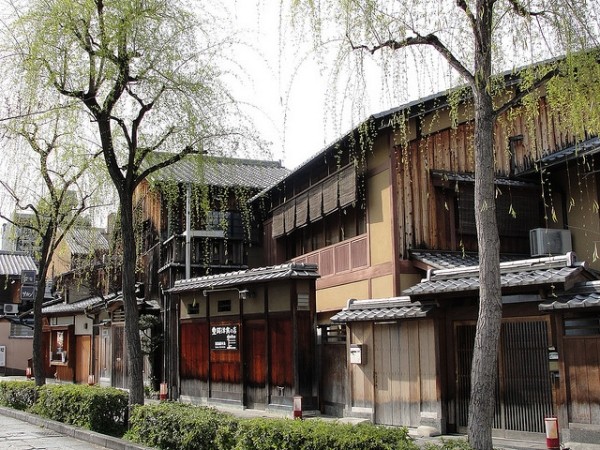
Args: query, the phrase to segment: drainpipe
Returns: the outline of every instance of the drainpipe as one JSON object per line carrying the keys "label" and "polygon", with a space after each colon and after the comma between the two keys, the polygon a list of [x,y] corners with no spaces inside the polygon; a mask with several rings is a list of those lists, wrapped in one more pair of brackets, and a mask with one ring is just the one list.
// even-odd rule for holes
{"label": "drainpipe", "polygon": [[186,189],[186,220],[185,243],[185,278],[190,280],[191,276],[191,185],[192,184],[188,183]]}

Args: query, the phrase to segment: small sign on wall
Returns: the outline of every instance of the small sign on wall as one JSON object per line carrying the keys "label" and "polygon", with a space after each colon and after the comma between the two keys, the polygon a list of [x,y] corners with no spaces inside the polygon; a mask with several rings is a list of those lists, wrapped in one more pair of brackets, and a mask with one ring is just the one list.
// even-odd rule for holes
{"label": "small sign on wall", "polygon": [[238,350],[238,343],[239,325],[229,325],[227,326],[215,326],[211,327],[211,339],[210,337],[211,350]]}
{"label": "small sign on wall", "polygon": [[2,345],[1,347],[0,345],[0,367],[6,367],[6,346]]}
{"label": "small sign on wall", "polygon": [[363,345],[359,344],[351,344],[350,347],[350,363],[353,364],[364,364],[365,362],[364,354],[363,349]]}

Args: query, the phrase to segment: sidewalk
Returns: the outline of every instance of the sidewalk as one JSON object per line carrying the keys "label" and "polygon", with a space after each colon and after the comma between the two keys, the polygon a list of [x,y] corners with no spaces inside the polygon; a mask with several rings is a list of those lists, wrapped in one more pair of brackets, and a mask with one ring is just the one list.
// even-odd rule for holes
{"label": "sidewalk", "polygon": [[[97,445],[116,450],[148,450],[148,447],[141,446],[119,439],[42,418],[34,415],[4,407],[0,407],[0,414],[28,422]],[[544,436],[540,435],[539,440],[532,440],[493,438],[494,450],[547,450]],[[269,418],[279,418],[286,417],[291,418],[289,411],[281,411],[250,409],[215,404],[210,406],[238,417],[245,418],[254,418],[258,417]],[[466,439],[465,435],[445,435],[433,437],[422,437],[417,435],[416,429],[409,429],[409,434],[419,446],[423,447],[430,443],[441,444],[443,440]],[[355,424],[366,421],[362,419],[336,417],[319,415],[305,415],[305,420],[317,419]],[[561,448],[573,450],[600,450],[600,444],[595,444],[564,442]],[[17,380],[25,380],[25,377],[0,377],[0,381],[12,379]],[[50,384],[55,380],[48,380]],[[146,402],[155,402],[151,400]]]}

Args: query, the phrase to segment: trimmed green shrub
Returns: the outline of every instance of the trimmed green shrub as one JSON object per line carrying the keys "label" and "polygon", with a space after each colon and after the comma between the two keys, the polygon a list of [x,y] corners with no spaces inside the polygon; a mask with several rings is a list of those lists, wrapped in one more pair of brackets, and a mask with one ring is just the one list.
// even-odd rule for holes
{"label": "trimmed green shrub", "polygon": [[37,396],[37,392],[34,381],[4,381],[0,383],[0,405],[20,410],[28,410],[34,403]]}
{"label": "trimmed green shrub", "polygon": [[129,420],[130,427],[125,437],[132,441],[161,449],[204,450],[225,450],[232,449],[234,445],[234,438],[238,423],[234,417],[211,408],[201,407],[175,402],[163,402],[161,403],[134,407]]}
{"label": "trimmed green shrub", "polygon": [[384,427],[367,424],[352,425],[320,420],[313,420],[301,421],[286,419],[251,419],[240,422],[237,433],[237,442],[234,450],[270,450],[274,449],[287,450],[417,450],[418,446],[411,441],[405,428]]}
{"label": "trimmed green shrub", "polygon": [[429,443],[425,445],[424,449],[427,450],[473,450],[472,446],[464,439],[442,439],[442,444],[433,443]]}
{"label": "trimmed green shrub", "polygon": [[126,431],[126,420],[128,405],[128,394],[118,389],[94,386],[67,384],[61,385],[51,384],[38,387],[38,399],[31,409],[32,412],[44,417],[61,422],[78,426],[105,434],[120,436]]}

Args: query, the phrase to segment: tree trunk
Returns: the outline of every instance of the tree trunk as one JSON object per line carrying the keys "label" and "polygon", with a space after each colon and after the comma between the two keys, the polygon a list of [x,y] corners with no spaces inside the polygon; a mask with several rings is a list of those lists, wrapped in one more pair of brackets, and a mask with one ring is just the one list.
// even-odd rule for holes
{"label": "tree trunk", "polygon": [[478,0],[477,5],[477,13],[479,28],[479,36],[476,40],[476,44],[473,91],[475,107],[475,215],[479,253],[479,262],[480,300],[474,347],[471,375],[471,389],[468,431],[469,441],[475,450],[492,450],[492,428],[494,413],[498,347],[502,312],[499,254],[499,236],[497,224],[495,200],[494,124],[495,118],[492,100],[490,93],[492,37],[491,31],[493,3],[488,0]]}
{"label": "tree trunk", "polygon": [[33,305],[34,329],[32,355],[33,373],[36,386],[41,386],[45,384],[46,380],[44,357],[43,338],[43,332],[42,309],[45,292],[46,278],[48,270],[48,266],[54,250],[52,244],[55,234],[53,220],[46,226],[46,232],[43,236],[40,260],[38,262],[38,274],[37,289]]}
{"label": "tree trunk", "polygon": [[137,300],[135,294],[135,285],[136,251],[133,221],[133,190],[126,187],[120,193],[122,243],[123,247],[122,282],[122,290],[125,318],[125,332],[127,347],[127,356],[129,375],[129,405],[144,404],[143,375],[143,355],[141,351],[141,343],[139,331],[139,324]]}

